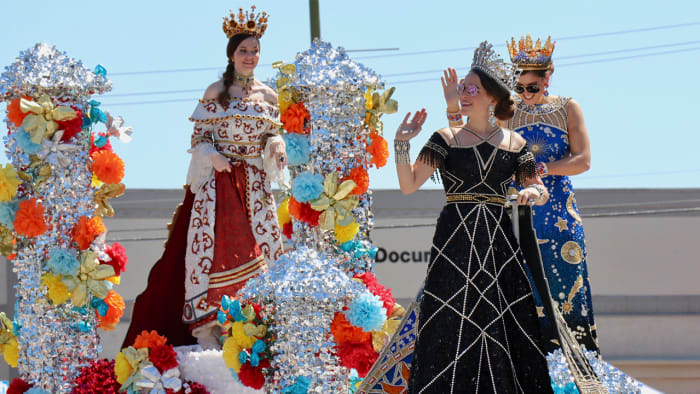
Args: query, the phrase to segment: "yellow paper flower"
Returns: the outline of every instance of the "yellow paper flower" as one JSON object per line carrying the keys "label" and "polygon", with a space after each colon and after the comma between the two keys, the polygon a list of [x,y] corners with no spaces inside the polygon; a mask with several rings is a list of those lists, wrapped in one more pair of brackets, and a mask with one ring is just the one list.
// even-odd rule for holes
{"label": "yellow paper flower", "polygon": [[8,343],[3,346],[3,355],[6,362],[13,368],[17,368],[18,358],[18,344],[17,340],[13,338]]}
{"label": "yellow paper flower", "polygon": [[223,356],[225,363],[227,367],[233,369],[236,373],[240,373],[241,365],[239,358],[239,354],[242,349],[236,342],[236,341],[233,337],[229,337],[224,343],[223,348]]}
{"label": "yellow paper flower", "polygon": [[232,327],[232,336],[236,342],[239,347],[244,348],[251,348],[255,342],[256,342],[257,338],[250,336],[246,335],[244,328],[244,322],[235,322]]}
{"label": "yellow paper flower", "polygon": [[42,285],[46,286],[48,290],[48,296],[54,305],[59,305],[65,303],[70,297],[70,292],[67,287],[62,281],[61,276],[50,273],[45,273],[41,279]]}
{"label": "yellow paper flower", "polygon": [[128,379],[132,372],[132,367],[127,359],[122,352],[119,352],[115,360],[115,372],[118,383],[123,384]]}
{"label": "yellow paper flower", "polygon": [[281,228],[284,225],[292,220],[291,219],[289,212],[289,198],[287,198],[281,203],[280,203],[277,209],[278,222]]}
{"label": "yellow paper flower", "polygon": [[16,195],[18,186],[22,183],[18,176],[17,172],[11,164],[6,164],[3,169],[0,166],[0,201],[9,201]]}
{"label": "yellow paper flower", "polygon": [[116,285],[118,285],[120,284],[120,280],[121,276],[113,276],[106,279],[106,280]]}
{"label": "yellow paper flower", "polygon": [[338,242],[342,244],[351,240],[355,237],[359,230],[359,225],[355,220],[353,222],[345,226],[335,226],[335,237]]}

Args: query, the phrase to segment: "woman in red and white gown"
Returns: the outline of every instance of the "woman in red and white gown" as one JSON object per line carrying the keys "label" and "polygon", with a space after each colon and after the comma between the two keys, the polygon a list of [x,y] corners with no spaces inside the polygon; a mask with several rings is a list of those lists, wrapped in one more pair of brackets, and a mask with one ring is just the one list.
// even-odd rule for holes
{"label": "woman in red and white gown", "polygon": [[282,247],[275,203],[270,190],[270,177],[280,177],[286,162],[285,145],[278,133],[280,126],[276,92],[252,77],[260,55],[260,37],[265,30],[260,23],[256,26],[223,27],[229,38],[227,53],[229,64],[221,79],[209,86],[190,119],[194,124],[190,151],[192,155],[184,201],[175,213],[163,255],[151,270],[146,290],[136,299],[128,332],[123,345],[130,346],[142,330],[154,330],[167,337],[168,343],[177,346],[198,343],[206,348],[217,347],[220,330],[216,325],[216,313],[223,295],[233,296],[248,279],[263,271],[282,254]]}

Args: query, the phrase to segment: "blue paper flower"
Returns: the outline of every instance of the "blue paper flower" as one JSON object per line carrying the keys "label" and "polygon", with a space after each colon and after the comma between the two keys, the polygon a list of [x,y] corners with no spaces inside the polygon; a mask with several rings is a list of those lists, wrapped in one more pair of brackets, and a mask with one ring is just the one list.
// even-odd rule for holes
{"label": "blue paper flower", "polygon": [[252,367],[256,367],[259,365],[260,359],[258,355],[259,354],[252,353],[250,356],[250,363]]}
{"label": "blue paper flower", "polygon": [[89,114],[92,125],[93,124],[98,122],[107,123],[107,118],[103,111],[99,108],[100,102],[93,100],[89,100],[90,107]]}
{"label": "blue paper flower", "polygon": [[220,310],[217,313],[217,320],[219,323],[219,324],[223,325],[226,323],[227,319],[227,317],[226,313]]}
{"label": "blue paper flower", "polygon": [[31,141],[31,135],[21,127],[15,131],[15,139],[19,148],[21,148],[25,153],[30,154],[35,154],[39,152],[42,148],[42,144],[37,144]]}
{"label": "blue paper flower", "polygon": [[73,322],[72,327],[84,333],[88,333],[91,332],[92,326],[90,322],[84,321],[79,321],[81,322],[74,323]]}
{"label": "blue paper flower", "polygon": [[99,134],[96,138],[95,138],[93,143],[95,147],[100,148],[104,147],[106,144],[108,140],[107,136]]}
{"label": "blue paper flower", "polygon": [[349,392],[352,394],[356,393],[356,392],[363,380],[364,379],[360,378],[358,373],[356,369],[352,368],[350,371],[348,385],[349,383]]}
{"label": "blue paper flower", "polygon": [[297,201],[304,203],[318,198],[324,190],[324,177],[319,174],[314,174],[308,171],[306,171],[297,176],[292,183],[292,194]]}
{"label": "blue paper flower", "polygon": [[309,379],[303,376],[297,376],[293,384],[285,387],[281,391],[282,394],[307,394],[309,387],[310,383]]}
{"label": "blue paper flower", "polygon": [[238,358],[241,364],[245,364],[247,362],[248,358],[249,357],[247,352],[246,351],[242,351],[238,353]]}
{"label": "blue paper flower", "polygon": [[579,391],[576,386],[573,382],[569,382],[568,384],[564,386],[557,384],[552,381],[551,384],[554,394],[579,394]]}
{"label": "blue paper flower", "polygon": [[91,304],[92,309],[96,309],[98,314],[102,317],[104,317],[107,313],[109,309],[109,306],[105,303],[103,299],[97,298],[96,297],[92,299]]}
{"label": "blue paper flower", "polygon": [[100,64],[98,64],[95,68],[94,72],[96,75],[100,75],[104,77],[106,77],[107,73],[107,71],[105,67]]}
{"label": "blue paper flower", "polygon": [[310,159],[311,151],[308,137],[304,135],[296,133],[288,133],[283,135],[286,147],[287,162],[289,166],[296,166],[308,163]]}
{"label": "blue paper flower", "polygon": [[18,209],[19,201],[6,201],[0,202],[0,224],[1,224],[12,230],[14,229],[14,223]]}
{"label": "blue paper flower", "polygon": [[265,342],[259,339],[253,345],[251,349],[254,353],[258,354],[264,352],[266,348]]}
{"label": "blue paper flower", "polygon": [[341,244],[340,247],[343,251],[348,252],[352,251],[354,250],[356,246],[356,242],[353,240],[351,240]]}
{"label": "blue paper flower", "polygon": [[348,309],[344,312],[347,319],[352,325],[362,328],[365,332],[369,332],[381,329],[386,319],[386,311],[380,298],[368,292],[364,292],[353,299]]}
{"label": "blue paper flower", "polygon": [[75,253],[69,250],[58,248],[54,248],[49,251],[48,267],[53,273],[61,275],[72,276],[76,276],[80,267],[80,262],[76,257]]}

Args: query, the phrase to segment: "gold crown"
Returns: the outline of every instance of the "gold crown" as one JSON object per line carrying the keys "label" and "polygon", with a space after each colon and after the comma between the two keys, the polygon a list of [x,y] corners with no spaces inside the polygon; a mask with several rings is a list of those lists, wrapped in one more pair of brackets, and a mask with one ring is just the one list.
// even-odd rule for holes
{"label": "gold crown", "polygon": [[545,70],[550,68],[551,64],[551,58],[556,42],[552,42],[549,36],[543,46],[539,37],[534,45],[530,33],[525,37],[521,37],[517,45],[513,37],[507,44],[512,62],[516,64],[521,70]]}
{"label": "gold crown", "polygon": [[244,12],[243,8],[239,8],[239,11],[237,15],[229,9],[230,17],[224,17],[223,30],[229,39],[235,35],[244,33],[249,34],[259,39],[262,37],[267,27],[268,15],[265,11],[256,13],[256,7],[252,6],[250,11]]}

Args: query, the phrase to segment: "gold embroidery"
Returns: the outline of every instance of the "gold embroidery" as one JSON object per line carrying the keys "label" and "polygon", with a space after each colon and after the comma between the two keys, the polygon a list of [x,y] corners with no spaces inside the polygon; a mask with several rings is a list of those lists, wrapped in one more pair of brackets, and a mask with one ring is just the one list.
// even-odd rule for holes
{"label": "gold embroidery", "polygon": [[568,241],[562,246],[561,251],[561,255],[562,259],[568,263],[576,265],[582,261],[583,257],[583,252],[578,243],[572,241]]}
{"label": "gold embroidery", "polygon": [[581,222],[581,219],[579,215],[574,208],[573,205],[575,202],[575,198],[573,193],[570,193],[566,203],[566,208],[568,212],[577,222]]}
{"label": "gold embroidery", "polygon": [[559,230],[561,232],[565,230],[568,230],[568,225],[566,220],[560,217],[559,217],[557,222],[555,225]]}

